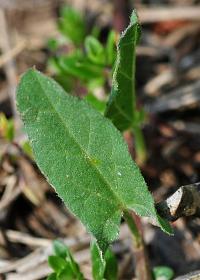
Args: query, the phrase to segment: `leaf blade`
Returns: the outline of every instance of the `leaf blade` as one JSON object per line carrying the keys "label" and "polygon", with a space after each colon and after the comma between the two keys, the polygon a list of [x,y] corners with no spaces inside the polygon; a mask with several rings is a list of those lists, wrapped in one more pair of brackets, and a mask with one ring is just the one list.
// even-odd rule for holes
{"label": "leaf blade", "polygon": [[133,123],[134,117],[134,113],[136,109],[135,90],[135,70],[136,50],[136,46],[140,36],[140,24],[139,26],[137,15],[134,10],[131,16],[130,23],[126,30],[122,34],[120,38],[119,42],[117,46],[117,58],[116,63],[114,69],[113,80],[110,98],[105,112],[105,116],[111,119],[117,128],[122,131],[131,127]]}
{"label": "leaf blade", "polygon": [[107,245],[117,237],[118,233],[121,215],[125,209],[132,209],[140,215],[150,217],[158,220],[155,209],[152,197],[148,191],[146,184],[138,168],[132,160],[121,135],[109,120],[93,109],[87,103],[69,95],[53,80],[46,77],[36,70],[30,69],[24,74],[19,85],[17,93],[17,101],[18,109],[24,122],[26,130],[32,145],[36,161],[41,170],[48,180],[50,184],[54,186],[58,194],[69,208],[81,221],[87,228],[97,239],[102,250],[106,249]]}

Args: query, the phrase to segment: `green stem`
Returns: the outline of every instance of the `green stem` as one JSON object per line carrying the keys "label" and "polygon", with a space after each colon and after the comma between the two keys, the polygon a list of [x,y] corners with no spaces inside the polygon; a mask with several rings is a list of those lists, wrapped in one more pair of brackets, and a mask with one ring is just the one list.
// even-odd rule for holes
{"label": "green stem", "polygon": [[146,162],[147,158],[147,151],[145,142],[143,133],[141,127],[138,125],[134,125],[132,129],[135,141],[136,158],[136,162],[140,165],[142,165]]}

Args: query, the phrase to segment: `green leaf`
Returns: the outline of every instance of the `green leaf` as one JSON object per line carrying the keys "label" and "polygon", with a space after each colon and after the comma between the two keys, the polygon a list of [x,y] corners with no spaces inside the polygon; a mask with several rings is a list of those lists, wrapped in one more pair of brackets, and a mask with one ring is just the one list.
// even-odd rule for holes
{"label": "green leaf", "polygon": [[58,23],[58,27],[60,31],[65,37],[76,45],[81,45],[79,44],[83,43],[86,32],[86,29],[85,22],[81,14],[76,10],[70,7],[63,7],[61,10],[61,18],[60,18]]}
{"label": "green leaf", "polygon": [[51,273],[47,278],[47,280],[59,280],[57,278],[57,274],[55,273]]}
{"label": "green leaf", "polygon": [[107,63],[109,65],[113,65],[114,62],[116,57],[116,43],[115,45],[116,34],[115,32],[111,30],[108,35],[107,41],[106,43],[106,47]]}
{"label": "green leaf", "polygon": [[120,133],[109,120],[104,117],[87,103],[67,94],[55,81],[30,68],[23,76],[18,87],[17,94],[17,106],[25,125],[25,128],[31,143],[37,164],[50,183],[56,190],[59,195],[67,206],[81,221],[96,238],[101,249],[105,251],[108,244],[117,238],[118,234],[121,216],[128,209],[132,209],[139,215],[153,218],[167,231],[169,229],[161,218],[157,216],[152,197],[148,190],[145,182],[137,166],[132,160],[127,147]]}
{"label": "green leaf", "polygon": [[102,44],[95,38],[92,36],[87,36],[85,40],[85,47],[87,54],[88,58],[94,63],[102,65],[105,63],[105,57],[104,48]]}
{"label": "green leaf", "polygon": [[96,79],[102,76],[102,68],[98,66],[93,64],[87,60],[85,58],[80,52],[78,52],[71,55],[65,56],[61,56],[58,58],[58,62],[60,66],[66,74],[69,74],[84,81],[89,81],[93,79]]}
{"label": "green leaf", "polygon": [[64,267],[65,269],[66,261],[64,259],[58,256],[49,256],[48,259],[49,266],[56,272],[60,272]]}
{"label": "green leaf", "polygon": [[58,273],[57,276],[58,280],[69,280],[74,279],[83,280],[84,278],[80,270],[79,266],[75,261],[72,256],[69,249],[68,248],[65,244],[58,240],[55,240],[53,244],[54,251],[56,255],[57,256],[53,256],[49,257],[49,263],[52,268]]}
{"label": "green leaf", "polygon": [[91,253],[92,267],[92,273],[94,280],[100,280],[104,279],[105,263],[105,262],[103,258],[102,253],[99,248],[96,242],[94,240],[91,244],[91,250],[90,248]]}
{"label": "green leaf", "polygon": [[56,51],[58,49],[59,45],[59,41],[54,38],[50,38],[47,43],[48,48],[52,51]]}
{"label": "green leaf", "polygon": [[117,57],[116,64],[114,69],[113,80],[112,88],[110,97],[105,114],[106,117],[110,118],[117,128],[122,131],[131,127],[134,119],[134,113],[136,109],[135,90],[135,71],[136,49],[136,45],[139,39],[140,35],[140,27],[136,13],[133,11],[131,18],[130,23],[126,30],[122,33],[117,48]]}
{"label": "green leaf", "polygon": [[76,275],[77,279],[84,279],[82,274],[80,270],[80,268],[78,264],[74,259],[68,247],[66,247],[67,253],[66,259],[72,270],[75,275]]}
{"label": "green leaf", "polygon": [[117,262],[116,258],[110,249],[108,248],[103,258],[102,253],[99,248],[97,243],[96,242],[92,242],[91,247],[92,268],[92,274],[94,279],[96,280],[100,280],[104,279],[109,280],[117,280]]}
{"label": "green leaf", "polygon": [[64,259],[67,257],[67,249],[65,245],[66,244],[64,244],[60,241],[59,240],[55,240],[53,243],[54,253],[55,251],[56,256],[58,256]]}
{"label": "green leaf", "polygon": [[108,248],[105,254],[105,261],[106,265],[104,274],[104,278],[107,280],[115,280],[119,279],[117,277],[118,269],[117,260],[115,256],[112,251]]}
{"label": "green leaf", "polygon": [[174,274],[173,270],[169,267],[165,266],[158,266],[154,268],[153,271],[154,279],[157,280],[169,280],[173,279]]}
{"label": "green leaf", "polygon": [[15,134],[14,123],[13,119],[7,119],[4,113],[0,113],[0,136],[4,138],[6,140],[10,142],[12,142],[14,138]]}
{"label": "green leaf", "polygon": [[71,265],[68,263],[67,263],[64,269],[59,273],[58,274],[58,280],[79,280],[79,278],[77,278],[72,269]]}

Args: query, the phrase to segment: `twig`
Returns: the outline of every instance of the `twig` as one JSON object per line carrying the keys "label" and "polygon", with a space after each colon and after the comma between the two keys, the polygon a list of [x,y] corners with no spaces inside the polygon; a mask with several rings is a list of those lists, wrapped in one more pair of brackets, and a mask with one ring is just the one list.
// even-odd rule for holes
{"label": "twig", "polygon": [[196,271],[189,273],[185,275],[180,276],[174,279],[175,280],[196,280],[200,279],[200,270]]}
{"label": "twig", "polygon": [[146,94],[150,96],[155,96],[159,93],[158,92],[164,85],[169,84],[173,81],[176,77],[173,72],[172,69],[168,69],[163,72],[160,73],[156,76],[148,81],[144,88]]}
{"label": "twig", "polygon": [[[5,64],[5,71],[8,82],[9,88],[9,94],[12,110],[14,118],[15,117],[17,116],[15,104],[15,90],[17,82],[17,77],[15,64],[12,58]],[[9,36],[5,12],[3,9],[0,9],[0,27],[1,47],[3,55],[4,55],[11,51]]]}
{"label": "twig", "polygon": [[153,113],[166,112],[164,111],[179,109],[179,108],[187,106],[200,102],[200,96],[199,92],[200,88],[200,81],[197,81],[193,83],[193,84],[179,88],[171,92],[160,97],[154,103],[147,106],[146,105],[146,110],[152,113]]}
{"label": "twig", "polygon": [[143,23],[151,23],[161,21],[182,20],[199,21],[200,19],[200,6],[180,6],[174,7],[176,6],[171,7],[167,6],[161,6],[163,7],[143,8],[138,8],[138,12],[140,20]]}
{"label": "twig", "polygon": [[15,185],[17,184],[17,182],[15,177],[10,177],[10,179],[7,183],[7,187],[10,189],[12,189],[12,193],[9,193],[9,196],[7,192],[8,190],[6,191],[5,195],[3,195],[0,201],[0,211],[2,211],[6,209],[11,203],[13,201],[20,195],[22,191],[20,187]]}
{"label": "twig", "polygon": [[10,62],[10,60],[11,60],[21,53],[22,52],[26,46],[26,40],[23,40],[21,41],[12,49],[5,53],[1,56],[0,57],[0,67],[2,67],[6,64]]}
{"label": "twig", "polygon": [[[48,255],[52,255],[52,243],[51,243],[47,246],[38,248],[32,252],[32,253],[25,257],[21,259],[11,262],[3,267],[0,267],[0,273],[5,274],[3,273],[7,273],[11,271],[24,272],[32,269],[32,268],[36,269],[37,266],[43,263],[47,260]],[[75,251],[80,255],[82,248],[88,246],[90,241],[90,237],[89,235],[85,235],[80,238],[69,238],[63,239],[63,242],[71,249],[69,250]],[[23,240],[22,243],[25,243],[25,240]],[[47,243],[47,239],[45,242]]]}
{"label": "twig", "polygon": [[196,183],[180,187],[175,193],[170,196],[167,200],[159,202],[156,206],[157,210],[160,215],[161,216],[169,221],[174,221],[181,217],[190,216],[196,215],[196,216],[200,217],[200,182],[199,182],[197,183]]}
{"label": "twig", "polygon": [[10,242],[24,244],[33,247],[44,247],[48,246],[52,244],[52,240],[51,239],[41,238],[34,237],[26,233],[21,232],[13,230],[6,230],[5,233],[6,237]]}

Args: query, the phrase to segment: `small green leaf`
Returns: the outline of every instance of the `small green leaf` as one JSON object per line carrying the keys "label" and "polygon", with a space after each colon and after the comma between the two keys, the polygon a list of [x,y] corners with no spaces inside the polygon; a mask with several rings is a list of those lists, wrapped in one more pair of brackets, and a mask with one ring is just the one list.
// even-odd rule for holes
{"label": "small green leaf", "polygon": [[91,36],[87,36],[85,40],[85,47],[87,54],[88,58],[94,63],[101,65],[103,65],[105,62],[105,57],[104,48],[102,44],[95,38]]}
{"label": "small green leaf", "polygon": [[10,142],[12,142],[14,138],[15,134],[14,124],[13,119],[7,119],[4,113],[0,113],[0,136],[4,138],[6,140]]}
{"label": "small green leaf", "polygon": [[54,51],[58,49],[59,44],[58,40],[54,39],[55,38],[50,38],[47,43],[48,47],[51,51]]}
{"label": "small green leaf", "polygon": [[157,280],[169,280],[173,279],[174,273],[172,269],[166,266],[158,266],[154,268],[153,271],[154,279]]}
{"label": "small green leaf", "polygon": [[79,278],[77,278],[72,269],[71,265],[68,263],[67,263],[64,269],[58,273],[58,280],[75,280],[75,279],[79,280]]}
{"label": "small green leaf", "polygon": [[56,256],[58,256],[64,259],[67,257],[67,249],[65,245],[66,244],[64,244],[60,241],[59,240],[55,240],[53,243],[54,253],[55,251]]}
{"label": "small green leaf", "polygon": [[69,7],[63,7],[61,10],[61,18],[60,18],[58,23],[58,27],[60,31],[65,37],[76,45],[81,45],[79,44],[83,43],[86,32],[85,22],[81,14],[76,10],[68,6]]}
{"label": "small green leaf", "polygon": [[67,254],[66,259],[72,270],[75,275],[76,275],[77,279],[83,279],[83,276],[80,270],[80,268],[78,264],[74,259],[69,249],[67,248],[69,247],[66,247],[67,251]]}
{"label": "small green leaf", "polygon": [[108,248],[105,254],[105,259],[104,257],[106,265],[105,267],[104,278],[107,280],[115,280],[119,279],[117,277],[118,269],[117,260],[115,256],[112,251]]}
{"label": "small green leaf", "polygon": [[139,39],[140,35],[140,26],[135,11],[133,11],[131,18],[130,23],[126,30],[121,35],[117,48],[117,58],[113,76],[113,81],[111,93],[110,97],[105,114],[106,117],[110,118],[117,128],[122,131],[131,127],[134,119],[134,112],[136,111],[135,88],[135,71],[136,49],[136,45]]}
{"label": "small green leaf", "polygon": [[47,278],[47,280],[58,280],[57,275],[56,273],[51,273]]}
{"label": "small green leaf", "polygon": [[7,128],[6,135],[5,135],[7,140],[11,142],[13,141],[15,134],[14,123],[13,119],[9,120],[8,119],[8,124]]}
{"label": "small green leaf", "polygon": [[105,262],[103,258],[102,253],[99,248],[96,242],[94,240],[91,244],[91,250],[90,248],[91,253],[92,267],[92,273],[94,280],[104,280]]}
{"label": "small green leaf", "polygon": [[66,56],[61,56],[58,58],[58,62],[63,71],[67,74],[69,74],[84,81],[89,81],[93,79],[96,79],[102,76],[102,68],[98,66],[93,64],[86,59],[85,58],[80,52],[79,52],[74,53],[74,54]]}
{"label": "small green leaf", "polygon": [[110,31],[108,35],[107,41],[106,44],[106,48],[107,64],[112,66],[116,58],[116,41],[115,43],[116,37],[117,37],[115,32],[114,31]]}
{"label": "small green leaf", "polygon": [[73,213],[78,216],[81,221],[96,238],[101,249],[105,251],[109,243],[116,239],[118,234],[121,216],[125,210],[133,210],[139,215],[149,217],[156,220],[157,222],[164,230],[169,231],[168,224],[157,215],[152,197],[138,168],[132,160],[121,134],[110,121],[94,109],[86,102],[68,94],[53,80],[44,76],[40,72],[30,69],[23,76],[18,87],[17,94],[17,103],[18,109],[24,122],[26,131],[29,137],[37,164],[52,186],[54,186],[58,194]]}
{"label": "small green leaf", "polygon": [[66,262],[64,259],[58,256],[49,256],[48,259],[49,266],[56,272],[60,272],[61,270],[65,268]]}

